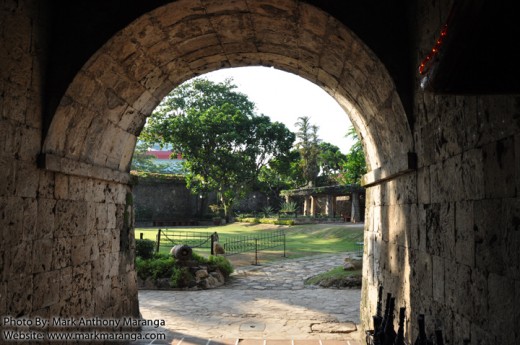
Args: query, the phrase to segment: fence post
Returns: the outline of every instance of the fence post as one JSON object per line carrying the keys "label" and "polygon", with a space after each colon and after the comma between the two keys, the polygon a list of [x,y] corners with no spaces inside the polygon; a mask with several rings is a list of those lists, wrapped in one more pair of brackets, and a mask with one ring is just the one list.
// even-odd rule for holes
{"label": "fence post", "polygon": [[156,253],[159,253],[160,242],[161,238],[161,229],[158,229],[158,230],[156,238],[156,243],[157,241],[156,248]]}
{"label": "fence post", "polygon": [[258,265],[258,240],[259,239],[255,238],[255,265]]}
{"label": "fence post", "polygon": [[283,234],[283,250],[284,252],[283,257],[286,257],[286,235],[284,231]]}
{"label": "fence post", "polygon": [[214,250],[215,234],[214,232],[212,235],[211,233],[211,255],[215,255]]}

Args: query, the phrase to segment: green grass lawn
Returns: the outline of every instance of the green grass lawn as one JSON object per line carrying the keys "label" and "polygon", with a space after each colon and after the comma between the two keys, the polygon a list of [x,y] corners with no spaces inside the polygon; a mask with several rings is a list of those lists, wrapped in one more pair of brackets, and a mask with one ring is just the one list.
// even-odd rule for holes
{"label": "green grass lawn", "polygon": [[[286,257],[293,258],[319,254],[355,251],[360,247],[355,243],[363,241],[363,224],[338,223],[334,224],[309,224],[289,226],[270,225],[266,224],[234,223],[223,226],[205,226],[175,227],[169,229],[177,231],[204,232],[212,233],[216,231],[219,235],[221,243],[228,237],[239,235],[251,235],[283,228],[286,232]],[[283,248],[274,248],[267,251],[259,253],[261,262],[277,260],[281,258],[283,254]],[[134,233],[137,239],[143,232],[143,238],[155,240],[158,228],[137,228]],[[229,256],[229,258],[235,264],[251,264],[251,253],[249,253],[249,257],[243,258],[243,262],[236,262],[241,260],[233,257],[236,255]],[[194,249],[194,251],[205,256],[209,254],[209,249]],[[161,247],[161,252],[169,253],[169,248]]]}
{"label": "green grass lawn", "polygon": [[339,279],[351,276],[361,275],[361,269],[353,271],[344,270],[342,266],[338,266],[326,272],[324,272],[308,279],[305,282],[306,285],[313,285],[317,284],[323,280],[328,279]]}

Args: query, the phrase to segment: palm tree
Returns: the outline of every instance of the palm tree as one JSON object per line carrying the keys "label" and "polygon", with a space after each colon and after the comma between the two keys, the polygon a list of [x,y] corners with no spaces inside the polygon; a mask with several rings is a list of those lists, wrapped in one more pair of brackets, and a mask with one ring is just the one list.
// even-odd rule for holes
{"label": "palm tree", "polygon": [[320,141],[317,135],[318,126],[310,124],[310,117],[304,116],[299,118],[295,125],[299,128],[296,135],[299,140],[296,145],[296,146],[300,152],[301,158],[300,165],[302,169],[304,178],[306,181],[309,187],[315,186],[314,185],[319,172],[318,158],[320,150],[319,149],[319,143]]}

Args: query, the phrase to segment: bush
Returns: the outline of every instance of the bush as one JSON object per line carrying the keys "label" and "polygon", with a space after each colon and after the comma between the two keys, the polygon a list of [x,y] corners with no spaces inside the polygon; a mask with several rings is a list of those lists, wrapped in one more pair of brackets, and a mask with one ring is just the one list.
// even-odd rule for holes
{"label": "bush", "polygon": [[169,278],[172,274],[174,270],[175,264],[175,260],[172,256],[161,254],[163,255],[156,255],[150,259],[146,259],[138,258],[136,261],[136,268],[137,274],[140,278],[144,280],[149,277],[153,278],[155,280],[159,278]]}
{"label": "bush", "polygon": [[151,259],[153,256],[155,247],[155,243],[153,240],[145,239],[137,239],[136,242],[136,256],[140,257],[144,259]]}
{"label": "bush", "polygon": [[274,224],[279,225],[286,225],[290,226],[295,225],[295,221],[293,220],[276,220],[274,223]]}
{"label": "bush", "polygon": [[194,279],[192,275],[187,267],[174,267],[170,280],[170,286],[176,288],[180,288],[189,286],[190,282]]}
{"label": "bush", "polygon": [[230,275],[234,270],[230,262],[225,257],[221,256],[209,256],[209,257],[208,261],[209,265],[216,266],[222,273],[226,278],[230,276]]}

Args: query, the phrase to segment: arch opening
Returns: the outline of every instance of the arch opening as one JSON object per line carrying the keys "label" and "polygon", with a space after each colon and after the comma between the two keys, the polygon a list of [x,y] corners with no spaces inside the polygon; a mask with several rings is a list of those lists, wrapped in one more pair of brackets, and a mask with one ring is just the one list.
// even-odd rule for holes
{"label": "arch opening", "polygon": [[308,4],[294,0],[250,2],[209,0],[195,7],[187,0],[170,3],[143,15],[109,40],[80,70],[68,88],[55,112],[43,146],[47,169],[65,173],[113,181],[124,184],[129,182],[128,171],[138,136],[147,118],[167,93],[181,83],[201,74],[226,67],[267,66],[295,74],[320,86],[334,98],[347,113],[363,141],[369,171],[399,171],[408,153],[414,151],[413,140],[405,112],[392,80],[384,66],[356,35],[330,15]]}

